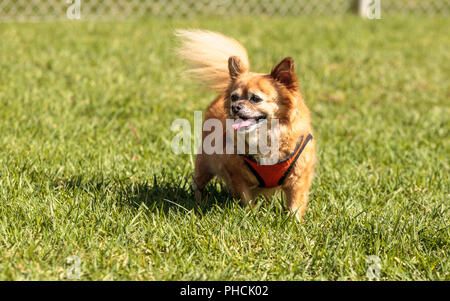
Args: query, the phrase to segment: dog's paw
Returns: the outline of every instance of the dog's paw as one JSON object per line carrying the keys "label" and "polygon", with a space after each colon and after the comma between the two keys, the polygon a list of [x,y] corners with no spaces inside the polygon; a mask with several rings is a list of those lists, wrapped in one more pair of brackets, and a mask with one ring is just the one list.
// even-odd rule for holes
{"label": "dog's paw", "polygon": [[197,205],[201,205],[203,200],[203,195],[202,191],[198,188],[198,186],[195,181],[194,176],[192,179],[192,188],[194,192],[194,196],[197,203]]}
{"label": "dog's paw", "polygon": [[195,199],[199,205],[202,203],[203,199],[203,195],[201,191],[197,189],[197,190],[194,191],[195,197]]}

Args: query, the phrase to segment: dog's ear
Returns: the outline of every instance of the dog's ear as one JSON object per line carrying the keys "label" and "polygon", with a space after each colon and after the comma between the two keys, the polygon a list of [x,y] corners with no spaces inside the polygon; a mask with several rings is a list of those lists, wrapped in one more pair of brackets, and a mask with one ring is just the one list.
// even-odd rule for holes
{"label": "dog's ear", "polygon": [[298,87],[297,82],[297,78],[294,71],[294,62],[292,58],[290,57],[286,57],[277,65],[272,69],[270,76],[277,81],[284,85],[287,89],[292,90],[296,90]]}
{"label": "dog's ear", "polygon": [[228,60],[228,67],[230,76],[232,80],[233,80],[243,73],[246,72],[245,67],[242,63],[240,59],[236,56],[230,56]]}

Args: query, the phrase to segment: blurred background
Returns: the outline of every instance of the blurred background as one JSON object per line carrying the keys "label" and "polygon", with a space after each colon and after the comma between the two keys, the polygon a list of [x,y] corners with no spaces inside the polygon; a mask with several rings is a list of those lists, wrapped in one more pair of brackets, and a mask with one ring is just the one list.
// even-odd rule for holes
{"label": "blurred background", "polygon": [[[450,0],[195,0],[102,0],[0,0],[0,280],[67,280],[67,258],[80,257],[82,280],[368,280],[368,256],[377,256],[380,268],[377,278],[384,280],[450,280],[449,227],[450,79]],[[179,28],[201,28],[220,32],[241,42],[248,51],[252,71],[268,73],[283,57],[293,56],[301,90],[311,113],[319,160],[304,225],[287,217],[282,195],[269,200],[251,212],[237,203],[217,180],[208,185],[206,205],[197,213],[191,186],[195,155],[174,155],[171,146],[173,121],[183,117],[193,125],[193,111],[205,109],[215,97],[214,93],[202,90],[182,73],[186,68],[173,51],[178,46],[173,31]]]}
{"label": "blurred background", "polygon": [[[69,5],[79,3],[81,8],[81,19],[126,19],[147,16],[182,17],[192,17],[204,15],[227,16],[237,15],[270,16],[316,15],[339,15],[349,13],[364,13],[360,6],[369,5],[376,5],[377,1],[359,0],[324,0],[318,1],[308,0],[175,0],[47,0],[1,0],[0,5],[0,21],[6,22],[19,21],[34,21],[67,19],[66,13]],[[450,11],[450,0],[383,0],[379,2],[382,8],[383,15],[398,14],[417,14],[430,15],[439,14],[448,15]]]}

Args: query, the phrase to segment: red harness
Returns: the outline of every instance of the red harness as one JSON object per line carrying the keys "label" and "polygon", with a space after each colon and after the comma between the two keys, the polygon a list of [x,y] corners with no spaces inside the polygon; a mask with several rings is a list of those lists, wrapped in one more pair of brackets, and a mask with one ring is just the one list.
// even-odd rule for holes
{"label": "red harness", "polygon": [[296,147],[293,153],[291,154],[285,159],[273,165],[263,165],[259,164],[254,160],[250,158],[245,155],[241,155],[244,161],[249,168],[258,180],[260,187],[269,188],[275,187],[281,185],[286,177],[289,173],[295,164],[298,158],[304,149],[307,143],[313,138],[311,134],[308,134],[304,140],[304,136],[301,136],[300,141]]}

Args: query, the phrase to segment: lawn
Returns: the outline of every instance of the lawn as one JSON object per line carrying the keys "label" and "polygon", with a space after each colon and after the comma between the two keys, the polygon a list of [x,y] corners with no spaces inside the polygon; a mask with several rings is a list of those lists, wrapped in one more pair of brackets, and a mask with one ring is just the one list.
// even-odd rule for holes
{"label": "lawn", "polygon": [[[381,20],[363,20],[353,16],[340,17],[250,18],[167,20],[157,18],[127,22],[73,22],[0,25],[0,280],[61,280],[71,278],[73,267],[72,256],[79,256],[81,280],[368,280],[367,270],[378,263],[379,280],[450,280],[449,241],[449,172],[450,58],[449,19],[444,17],[385,17]],[[190,184],[194,155],[174,155],[170,143],[176,133],[170,130],[171,123],[179,117],[193,121],[194,110],[203,110],[215,96],[213,92],[204,91],[180,74],[184,66],[174,55],[173,29],[193,27],[216,30],[237,38],[248,49],[253,72],[269,72],[273,65],[286,56],[294,58],[301,88],[312,115],[318,149],[319,162],[304,223],[300,224],[285,211],[282,195],[261,202],[252,210],[240,206],[217,180],[208,186],[208,200],[202,208],[196,208]]]}

